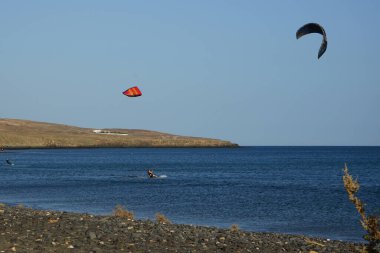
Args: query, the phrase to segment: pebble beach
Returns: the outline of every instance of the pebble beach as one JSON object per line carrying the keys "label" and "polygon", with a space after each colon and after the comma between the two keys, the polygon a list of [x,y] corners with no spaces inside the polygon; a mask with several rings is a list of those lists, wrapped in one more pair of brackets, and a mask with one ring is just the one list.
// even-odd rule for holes
{"label": "pebble beach", "polygon": [[269,252],[305,252],[309,253],[336,252],[348,253],[361,251],[363,244],[308,237],[300,235],[287,235],[283,234],[246,232],[238,229],[221,229],[214,227],[208,227],[165,223],[148,220],[133,220],[112,215],[108,216],[98,216],[86,214],[57,211],[37,210],[20,206],[10,206],[1,204],[0,209],[0,252],[85,252],[89,253],[106,252]]}

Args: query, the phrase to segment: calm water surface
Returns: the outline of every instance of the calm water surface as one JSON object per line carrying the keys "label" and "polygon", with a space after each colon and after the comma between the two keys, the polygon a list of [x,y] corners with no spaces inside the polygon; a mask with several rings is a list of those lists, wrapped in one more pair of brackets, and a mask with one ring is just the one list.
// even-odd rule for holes
{"label": "calm water surface", "polygon": [[[358,179],[361,185],[359,196],[367,205],[367,210],[373,214],[380,214],[380,147],[244,147],[232,149],[152,149],[148,148],[128,149],[70,149],[48,150],[11,150],[0,153],[0,202],[11,204],[21,203],[34,208],[62,210],[98,214],[110,214],[117,203],[125,205],[128,210],[132,210],[137,218],[154,219],[157,212],[162,213],[175,223],[182,223],[224,227],[228,228],[233,224],[238,224],[241,229],[253,231],[263,231],[298,234],[354,241],[360,241],[364,233],[359,223],[359,217],[354,207],[348,200],[342,181],[342,168],[346,162],[352,175]],[[156,173],[165,177],[157,179],[148,179],[145,172],[149,168],[153,168]],[[14,166],[10,166],[5,163],[6,158],[14,161]]]}

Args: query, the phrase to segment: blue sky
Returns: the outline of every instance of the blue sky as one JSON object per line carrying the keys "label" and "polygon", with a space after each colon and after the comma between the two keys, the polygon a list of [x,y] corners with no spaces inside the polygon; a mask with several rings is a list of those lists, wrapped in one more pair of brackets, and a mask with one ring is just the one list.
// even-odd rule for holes
{"label": "blue sky", "polygon": [[[2,0],[0,6],[0,117],[25,119],[95,128],[129,128],[154,130],[183,135],[209,137],[229,140],[242,145],[380,145],[380,14],[380,2],[367,0],[325,1],[268,0],[264,1],[239,0],[235,1],[200,0],[184,1],[170,0],[99,1],[13,1]],[[321,35],[313,34],[297,40],[294,35],[299,27],[311,21],[324,25],[328,38],[327,52],[318,60],[317,55],[321,40]],[[135,84],[141,88],[144,96],[134,99],[123,96],[121,92]]]}

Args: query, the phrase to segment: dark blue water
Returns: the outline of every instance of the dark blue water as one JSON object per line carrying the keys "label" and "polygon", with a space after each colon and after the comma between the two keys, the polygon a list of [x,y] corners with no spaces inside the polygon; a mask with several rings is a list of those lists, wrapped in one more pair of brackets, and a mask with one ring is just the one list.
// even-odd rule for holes
{"label": "dark blue water", "polygon": [[[11,204],[23,204],[29,207],[101,214],[110,214],[117,204],[125,205],[128,210],[132,210],[137,218],[154,219],[158,211],[176,223],[196,224],[225,227],[237,224],[241,229],[253,231],[264,231],[299,234],[354,241],[360,241],[365,233],[360,226],[358,213],[349,201],[342,182],[342,169],[346,162],[351,172],[361,185],[359,196],[367,205],[368,213],[380,215],[380,147],[244,147],[233,149],[152,149],[147,148],[131,149],[72,149],[50,150],[13,150],[0,153],[0,202]],[[153,168],[156,174],[168,176],[158,179],[148,179],[145,172],[149,168]],[[5,163],[6,158],[12,160],[15,165],[11,167]]]}

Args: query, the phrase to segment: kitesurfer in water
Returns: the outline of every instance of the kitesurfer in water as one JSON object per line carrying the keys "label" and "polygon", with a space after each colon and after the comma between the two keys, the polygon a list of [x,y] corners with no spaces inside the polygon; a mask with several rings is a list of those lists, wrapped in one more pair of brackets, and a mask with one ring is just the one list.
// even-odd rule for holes
{"label": "kitesurfer in water", "polygon": [[154,171],[149,169],[147,172],[149,178],[153,178],[158,177],[152,172]]}

